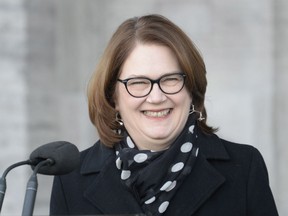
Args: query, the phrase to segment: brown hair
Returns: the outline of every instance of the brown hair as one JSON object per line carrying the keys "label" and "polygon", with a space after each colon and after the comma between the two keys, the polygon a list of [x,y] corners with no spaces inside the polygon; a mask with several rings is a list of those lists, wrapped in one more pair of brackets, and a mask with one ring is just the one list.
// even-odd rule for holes
{"label": "brown hair", "polygon": [[97,67],[95,72],[92,76],[88,86],[88,97],[89,113],[92,123],[96,126],[101,142],[107,146],[111,147],[122,138],[115,132],[120,126],[115,120],[116,113],[114,99],[115,87],[122,65],[137,43],[150,43],[163,45],[169,47],[175,53],[182,71],[187,75],[185,85],[192,97],[193,103],[197,111],[201,111],[205,120],[197,122],[203,132],[208,134],[212,133],[216,130],[206,124],[207,115],[204,105],[205,94],[207,85],[205,64],[200,54],[194,44],[189,38],[181,29],[166,18],[160,15],[146,15],[148,16],[137,17],[126,20],[121,24],[111,38]]}

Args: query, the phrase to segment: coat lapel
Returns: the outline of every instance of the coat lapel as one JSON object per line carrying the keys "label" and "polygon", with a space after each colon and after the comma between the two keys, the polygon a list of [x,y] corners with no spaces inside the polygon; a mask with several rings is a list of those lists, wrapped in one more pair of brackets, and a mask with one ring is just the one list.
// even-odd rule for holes
{"label": "coat lapel", "polygon": [[179,189],[176,193],[169,206],[173,206],[172,208],[168,208],[165,215],[193,215],[211,196],[225,181],[225,177],[214,168],[210,163],[209,159],[225,160],[229,160],[229,157],[220,139],[216,136],[206,136],[202,135],[202,137],[199,137],[200,145],[200,151],[198,157],[191,173],[183,183]]}
{"label": "coat lapel", "polygon": [[220,174],[209,164],[205,158],[199,157],[194,167],[192,173],[188,177],[183,184],[176,193],[170,204],[174,208],[167,208],[167,215],[182,215],[184,216],[189,215],[193,215],[197,210],[225,181],[225,178]]}
{"label": "coat lapel", "polygon": [[[142,213],[141,208],[135,198],[121,182],[120,178],[120,174],[115,165],[114,156],[114,151],[101,145],[96,144],[93,150],[90,154],[86,156],[86,159],[83,164],[82,171],[81,171],[83,175],[90,175],[93,179],[92,183],[87,187],[86,191],[84,191],[84,197],[88,200],[98,209],[103,213],[108,214],[123,214],[128,212],[132,214],[135,213]],[[99,156],[101,158],[99,161]]]}

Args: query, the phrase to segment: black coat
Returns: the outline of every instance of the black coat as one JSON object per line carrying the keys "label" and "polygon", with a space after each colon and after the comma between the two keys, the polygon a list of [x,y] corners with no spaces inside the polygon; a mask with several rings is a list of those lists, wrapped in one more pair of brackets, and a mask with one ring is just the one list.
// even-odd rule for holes
{"label": "black coat", "polygon": [[[232,143],[221,139],[215,135],[209,136],[202,135],[198,138],[200,145],[200,150],[195,164],[191,173],[183,183],[171,201],[164,215],[167,216],[236,216],[274,216],[278,215],[273,197],[269,186],[267,170],[263,159],[258,150],[251,146]],[[75,171],[67,175],[55,177],[52,191],[50,211],[50,215],[104,215],[131,214],[142,213],[141,207],[130,191],[121,183],[120,176],[120,172],[115,165],[115,154],[113,150],[104,146],[97,142],[94,146],[86,150],[81,153],[81,166]]]}

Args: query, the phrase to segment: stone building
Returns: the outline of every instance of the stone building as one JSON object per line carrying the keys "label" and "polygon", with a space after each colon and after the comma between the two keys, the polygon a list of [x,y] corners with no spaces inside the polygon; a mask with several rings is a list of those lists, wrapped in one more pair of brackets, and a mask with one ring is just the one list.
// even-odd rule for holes
{"label": "stone building", "polygon": [[[208,89],[206,101],[209,123],[220,128],[219,135],[232,141],[251,144],[258,148],[263,155],[269,171],[271,186],[275,196],[280,215],[288,215],[288,187],[286,183],[288,179],[287,165],[288,161],[287,131],[288,121],[288,72],[284,69],[288,68],[288,2],[284,0],[142,0],[103,1],[99,0],[51,0],[47,1],[31,0],[0,0],[0,171],[19,160],[25,160],[33,149],[40,145],[57,140],[66,140],[75,144],[82,150],[92,145],[98,137],[88,118],[86,94],[86,85],[105,46],[115,28],[124,20],[129,17],[151,13],[159,13],[166,16],[183,28],[200,49],[206,63],[208,76]],[[26,185],[32,170],[26,166],[11,171],[7,177],[7,189],[2,211],[3,215],[16,215],[21,213]],[[49,200],[52,181],[52,177],[39,175],[39,185],[34,214],[39,215],[48,214]]]}

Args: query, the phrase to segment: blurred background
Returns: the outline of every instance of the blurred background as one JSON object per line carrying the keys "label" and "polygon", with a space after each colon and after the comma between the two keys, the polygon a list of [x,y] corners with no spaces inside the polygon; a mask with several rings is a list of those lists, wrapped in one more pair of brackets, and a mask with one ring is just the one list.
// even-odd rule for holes
{"label": "blurred background", "polygon": [[[271,187],[273,191],[280,215],[288,215],[288,174],[287,170],[288,160],[287,130],[288,122],[288,71],[288,1],[284,0],[120,0],[0,0],[0,174],[11,164],[26,159],[34,149],[43,144],[54,141],[63,140],[76,144],[80,150],[90,147],[97,139],[97,134],[88,117],[86,90],[87,83],[107,43],[117,26],[128,18],[157,12],[167,17],[182,28],[191,38],[200,50],[207,65],[208,90],[205,103],[208,111],[208,122],[212,125],[220,128],[218,134],[228,140],[252,145],[259,149],[265,159],[269,173]],[[8,174],[6,195],[2,210],[2,215],[21,215],[26,185],[32,169],[22,166]],[[35,215],[48,215],[50,193],[53,178],[49,176],[38,175],[39,187],[34,211]]]}

